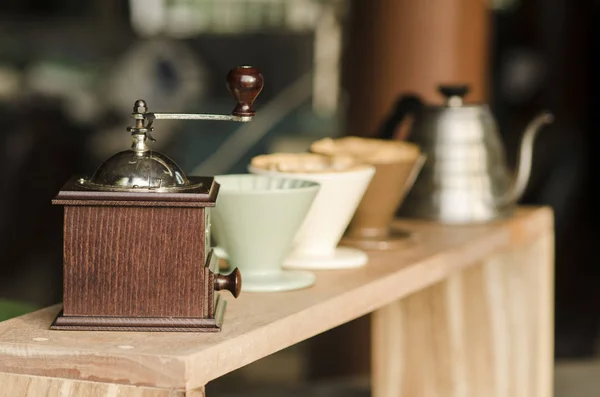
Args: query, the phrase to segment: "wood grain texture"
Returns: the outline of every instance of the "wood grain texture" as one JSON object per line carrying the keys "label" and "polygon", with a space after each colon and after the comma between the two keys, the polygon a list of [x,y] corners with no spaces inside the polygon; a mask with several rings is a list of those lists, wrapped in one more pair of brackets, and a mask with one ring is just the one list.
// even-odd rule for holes
{"label": "wood grain texture", "polygon": [[[419,233],[420,243],[406,249],[386,252],[370,252],[370,262],[364,268],[317,272],[316,285],[312,288],[281,293],[242,293],[238,299],[229,301],[222,332],[213,334],[74,332],[51,331],[47,329],[61,308],[57,305],[0,324],[0,371],[14,373],[123,384],[190,390],[203,386],[209,381],[275,352],[441,282],[460,271],[476,265],[485,259],[514,247],[527,245],[552,230],[552,211],[548,208],[520,208],[512,219],[486,225],[463,227],[453,227],[418,221],[400,221],[398,227]],[[538,306],[542,312],[553,303],[542,300],[546,295],[540,294]],[[535,342],[543,347],[552,337],[540,334],[542,341]],[[546,313],[538,321],[550,323]]]}
{"label": "wood grain texture", "polygon": [[77,206],[66,206],[64,210],[64,276],[64,316],[176,317],[207,318],[212,310],[209,293],[205,293],[210,271],[205,268],[204,235],[204,208],[156,208]]}
{"label": "wood grain texture", "polygon": [[0,397],[205,397],[204,388],[189,392],[150,388],[110,384],[94,382],[85,382],[63,379],[59,379],[0,373]]}
{"label": "wood grain texture", "polygon": [[529,244],[525,244],[492,256],[439,283],[376,311],[372,317],[372,387],[374,397],[427,397],[431,396],[458,397],[552,397],[553,330],[553,233],[549,230]]}

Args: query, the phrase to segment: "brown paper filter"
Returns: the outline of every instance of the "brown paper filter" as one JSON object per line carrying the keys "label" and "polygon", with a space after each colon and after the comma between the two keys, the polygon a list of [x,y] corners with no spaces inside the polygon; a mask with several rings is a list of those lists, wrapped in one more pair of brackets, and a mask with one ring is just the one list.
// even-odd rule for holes
{"label": "brown paper filter", "polygon": [[342,244],[355,246],[365,249],[390,249],[399,247],[411,241],[409,232],[391,230],[390,225],[398,208],[412,186],[425,160],[424,156],[417,145],[403,141],[356,137],[345,137],[336,139],[327,138],[314,142],[310,148],[310,152],[332,156],[349,155],[360,162],[374,165],[376,169],[375,174],[357,209],[344,238]]}

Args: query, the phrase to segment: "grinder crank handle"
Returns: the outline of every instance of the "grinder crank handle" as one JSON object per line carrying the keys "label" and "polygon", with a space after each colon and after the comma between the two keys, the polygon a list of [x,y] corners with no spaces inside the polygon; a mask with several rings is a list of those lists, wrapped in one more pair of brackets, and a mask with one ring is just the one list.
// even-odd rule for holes
{"label": "grinder crank handle", "polygon": [[226,275],[219,274],[215,275],[215,285],[214,287],[216,291],[225,290],[230,291],[234,298],[238,297],[241,291],[242,282],[241,277],[241,273],[236,267],[232,272]]}
{"label": "grinder crank handle", "polygon": [[260,71],[252,66],[239,66],[229,71],[227,78],[227,87],[237,101],[237,105],[231,115],[242,117],[254,116],[256,112],[253,107],[253,103],[263,88],[263,77]]}
{"label": "grinder crank handle", "polygon": [[253,107],[253,103],[262,90],[264,81],[261,72],[257,69],[251,66],[239,66],[229,71],[226,81],[227,87],[234,97],[237,103],[232,113],[228,115],[220,114],[180,113],[159,113],[149,112],[146,101],[140,99],[135,102],[132,117],[137,120],[135,127],[131,127],[127,130],[134,133],[142,132],[145,133],[152,131],[152,125],[155,120],[209,120],[230,121],[247,122],[251,120],[256,113]]}

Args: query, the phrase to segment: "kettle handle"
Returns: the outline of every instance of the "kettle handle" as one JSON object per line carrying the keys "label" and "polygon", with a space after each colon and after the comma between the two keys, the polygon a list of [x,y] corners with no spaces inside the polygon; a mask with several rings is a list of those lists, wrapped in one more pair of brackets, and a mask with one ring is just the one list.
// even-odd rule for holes
{"label": "kettle handle", "polygon": [[393,110],[383,122],[375,134],[376,138],[389,140],[393,139],[397,127],[404,119],[409,114],[413,114],[419,112],[424,105],[422,100],[417,95],[402,95],[397,100]]}

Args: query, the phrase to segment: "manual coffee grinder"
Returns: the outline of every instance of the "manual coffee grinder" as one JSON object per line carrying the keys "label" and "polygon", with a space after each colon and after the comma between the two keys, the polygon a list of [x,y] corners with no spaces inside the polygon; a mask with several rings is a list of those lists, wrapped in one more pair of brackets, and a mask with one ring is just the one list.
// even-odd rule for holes
{"label": "manual coffee grinder", "polygon": [[164,119],[209,120],[249,122],[255,114],[253,102],[263,88],[262,74],[253,67],[243,66],[232,69],[227,76],[227,86],[238,103],[230,115],[164,113],[152,113],[144,100],[136,100],[132,115],[136,125],[128,128],[133,141],[130,149],[114,154],[98,167],[90,178],[74,178],[66,183],[52,203],[64,207],[63,256],[63,309],[50,328],[57,330],[142,331],[215,332],[221,329],[226,303],[216,291],[229,290],[236,299],[241,289],[241,278],[238,268],[227,275],[219,274],[218,257],[210,246],[210,208],[216,205],[219,186],[212,177],[187,177],[172,159],[149,148],[147,140],[154,141],[152,134],[154,121]]}

